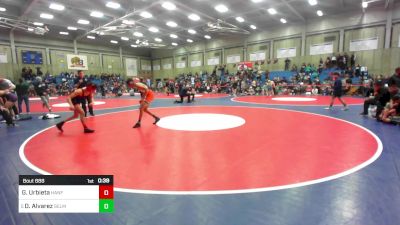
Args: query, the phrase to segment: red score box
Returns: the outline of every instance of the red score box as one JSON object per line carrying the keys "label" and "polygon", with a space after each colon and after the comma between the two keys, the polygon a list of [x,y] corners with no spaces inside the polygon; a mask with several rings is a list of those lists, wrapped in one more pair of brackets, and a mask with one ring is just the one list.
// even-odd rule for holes
{"label": "red score box", "polygon": [[99,199],[112,199],[114,198],[114,194],[113,185],[100,185],[99,188]]}

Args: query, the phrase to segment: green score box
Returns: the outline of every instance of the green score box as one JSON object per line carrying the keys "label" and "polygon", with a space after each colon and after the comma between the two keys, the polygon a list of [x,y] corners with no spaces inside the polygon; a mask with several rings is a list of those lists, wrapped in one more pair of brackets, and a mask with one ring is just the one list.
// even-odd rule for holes
{"label": "green score box", "polygon": [[102,213],[113,213],[114,211],[114,200],[110,199],[100,199],[99,202],[99,212]]}

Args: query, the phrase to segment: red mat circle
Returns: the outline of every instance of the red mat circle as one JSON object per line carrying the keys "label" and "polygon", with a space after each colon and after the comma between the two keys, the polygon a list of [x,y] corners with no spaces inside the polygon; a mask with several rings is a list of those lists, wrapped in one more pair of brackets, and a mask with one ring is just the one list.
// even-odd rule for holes
{"label": "red mat circle", "polygon": [[[237,97],[231,99],[232,101],[244,103],[248,103],[268,105],[281,105],[304,106],[329,106],[331,100],[331,96],[243,96]],[[282,97],[286,97],[307,98],[315,98],[317,101],[276,101],[271,98],[280,98]],[[349,105],[360,105],[364,103],[364,99],[360,98],[348,97],[343,97],[343,100]],[[335,99],[334,104],[336,106],[342,106],[338,99]]]}
{"label": "red mat circle", "polygon": [[[121,108],[133,106],[140,104],[138,99],[128,98],[109,98],[103,99],[99,98],[95,98],[95,101],[105,102],[105,104],[97,105],[94,106],[94,110],[112,109],[117,108]],[[35,113],[46,113],[47,109],[45,108],[40,100],[31,100],[30,103],[30,112]],[[55,104],[64,103],[66,103],[66,98],[65,96],[61,96],[56,99],[50,100],[50,104],[51,106]],[[52,107],[52,111],[55,112],[66,112],[70,111],[68,107]],[[24,103],[22,104],[23,110],[23,112],[26,112],[26,108]]]}
{"label": "red mat circle", "polygon": [[287,110],[241,107],[210,107],[185,107],[153,109],[153,112],[163,117],[171,115],[194,113],[213,113],[234,115],[246,119],[246,124],[236,128],[209,132],[191,132],[164,129],[151,124],[153,118],[145,117],[139,130],[131,128],[138,111],[129,111],[88,118],[89,126],[96,130],[96,134],[84,135],[79,121],[74,121],[65,125],[65,131],[62,135],[53,127],[40,132],[27,140],[20,148],[20,156],[29,167],[42,174],[115,174],[115,186],[120,191],[140,193],[171,194],[216,194],[239,193],[274,190],[302,186],[334,179],[354,172],[368,165],[378,158],[382,150],[381,142],[373,133],[357,125],[341,120],[319,115]]}

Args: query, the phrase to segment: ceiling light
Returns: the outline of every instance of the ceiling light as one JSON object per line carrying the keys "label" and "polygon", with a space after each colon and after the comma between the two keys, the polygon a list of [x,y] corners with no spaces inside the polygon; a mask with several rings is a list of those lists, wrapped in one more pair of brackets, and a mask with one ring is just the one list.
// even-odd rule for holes
{"label": "ceiling light", "polygon": [[211,39],[211,36],[207,35],[205,35],[204,38],[209,39]]}
{"label": "ceiling light", "polygon": [[155,27],[150,27],[148,30],[154,33],[159,32],[159,29]]}
{"label": "ceiling light", "polygon": [[143,34],[139,32],[134,32],[133,35],[137,37],[143,37]]}
{"label": "ceiling light", "polygon": [[45,13],[41,13],[40,16],[41,18],[48,19],[52,19],[55,17],[53,15]]}
{"label": "ceiling light", "polygon": [[92,12],[91,12],[90,16],[94,17],[99,18],[103,17],[104,15],[102,12],[94,11]]}
{"label": "ceiling light", "polygon": [[69,33],[67,32],[59,32],[59,34],[64,35],[69,35]]}
{"label": "ceiling light", "polygon": [[153,39],[157,42],[162,42],[162,39],[158,38]]}
{"label": "ceiling light", "polygon": [[132,43],[131,47],[135,48],[139,47],[137,45],[133,45]]}
{"label": "ceiling light", "polygon": [[99,36],[100,34],[101,36],[106,34],[103,32],[99,32]]}
{"label": "ceiling light", "polygon": [[236,20],[241,23],[245,21],[244,20],[242,17],[236,17]]}
{"label": "ceiling light", "polygon": [[76,27],[68,26],[67,29],[70,30],[77,30],[77,28]]}
{"label": "ceiling light", "polygon": [[116,9],[120,8],[120,4],[115,2],[107,2],[106,6],[110,8]]}
{"label": "ceiling light", "polygon": [[123,20],[122,23],[128,25],[134,25],[135,23],[135,21],[131,20]]}
{"label": "ceiling light", "polygon": [[193,40],[189,39],[187,39],[188,44],[189,43],[193,43]]}
{"label": "ceiling light", "polygon": [[177,27],[178,26],[177,23],[176,23],[172,21],[168,21],[166,24],[167,26],[172,27]]}
{"label": "ceiling light", "polygon": [[177,46],[179,44],[175,43],[172,43],[173,46]]}
{"label": "ceiling light", "polygon": [[88,25],[90,22],[88,20],[80,19],[77,21],[77,23],[85,25]]}
{"label": "ceiling light", "polygon": [[323,12],[320,10],[318,10],[317,13],[318,16],[323,16]]}
{"label": "ceiling light", "polygon": [[2,7],[0,7],[0,12],[5,12],[6,10],[6,8]]}
{"label": "ceiling light", "polygon": [[224,13],[228,11],[228,9],[225,5],[221,4],[220,4],[216,6],[215,5],[215,10],[221,13]]}
{"label": "ceiling light", "polygon": [[34,22],[33,25],[38,26],[43,26],[44,24],[40,22]]}
{"label": "ceiling light", "polygon": [[257,3],[264,1],[262,0],[251,0],[252,2]]}
{"label": "ceiling light", "polygon": [[121,37],[121,40],[128,41],[129,41],[129,38],[127,37]]}
{"label": "ceiling light", "polygon": [[189,28],[188,33],[192,34],[196,34],[197,33],[196,30],[190,29]]}
{"label": "ceiling light", "polygon": [[173,38],[178,38],[178,36],[174,34],[170,34],[170,37]]}
{"label": "ceiling light", "polygon": [[55,3],[51,3],[49,7],[51,9],[52,9],[56,10],[61,11],[65,9],[64,5],[59,4]]}
{"label": "ceiling light", "polygon": [[187,17],[191,20],[196,21],[200,20],[200,17],[196,14],[191,14]]}
{"label": "ceiling light", "polygon": [[273,8],[269,8],[268,10],[269,14],[273,15],[277,13],[277,11]]}
{"label": "ceiling light", "polygon": [[287,24],[287,20],[283,18],[281,18],[280,21],[285,24],[286,22]]}
{"label": "ceiling light", "polygon": [[312,6],[317,5],[317,0],[308,0],[309,4]]}
{"label": "ceiling light", "polygon": [[168,10],[175,10],[176,9],[176,5],[171,2],[164,2],[162,5],[162,7]]}
{"label": "ceiling light", "polygon": [[109,41],[114,44],[118,44],[118,41],[113,40]]}
{"label": "ceiling light", "polygon": [[92,36],[88,35],[87,38],[90,39],[95,39],[95,36]]}
{"label": "ceiling light", "polygon": [[28,28],[28,31],[33,32],[35,30],[32,28]]}
{"label": "ceiling light", "polygon": [[368,2],[362,2],[362,6],[363,8],[367,8],[368,6]]}
{"label": "ceiling light", "polygon": [[255,30],[256,29],[258,28],[254,25],[250,25],[250,28]]}
{"label": "ceiling light", "polygon": [[152,16],[152,14],[148,12],[144,11],[141,13],[140,12],[140,16],[144,18],[151,18]]}

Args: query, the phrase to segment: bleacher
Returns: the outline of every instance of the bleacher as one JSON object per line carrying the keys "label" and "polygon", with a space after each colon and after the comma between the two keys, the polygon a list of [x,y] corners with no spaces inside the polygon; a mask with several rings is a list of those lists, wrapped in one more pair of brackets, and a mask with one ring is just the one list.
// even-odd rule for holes
{"label": "bleacher", "polygon": [[270,79],[272,80],[276,77],[285,78],[289,81],[292,79],[290,78],[296,74],[296,72],[288,71],[271,71],[269,75]]}
{"label": "bleacher", "polygon": [[[286,80],[291,81],[292,75],[293,77],[296,73],[297,72],[287,71],[271,71],[269,77],[271,78],[269,79],[274,79],[275,77],[286,78]],[[327,68],[329,69],[324,69],[320,75],[319,78],[320,81],[323,81],[328,79],[330,74],[334,72],[338,72],[338,73],[342,74],[342,71],[338,69],[334,68]],[[352,79],[352,83],[355,84],[360,84],[360,78],[358,77],[353,77]]]}

